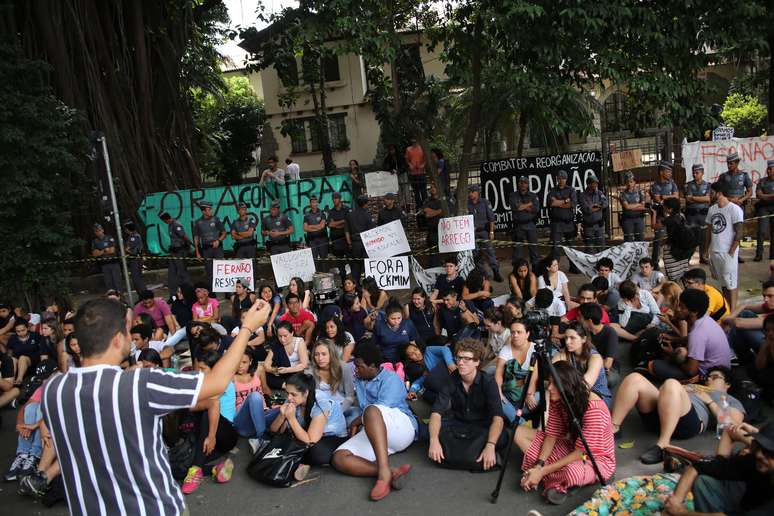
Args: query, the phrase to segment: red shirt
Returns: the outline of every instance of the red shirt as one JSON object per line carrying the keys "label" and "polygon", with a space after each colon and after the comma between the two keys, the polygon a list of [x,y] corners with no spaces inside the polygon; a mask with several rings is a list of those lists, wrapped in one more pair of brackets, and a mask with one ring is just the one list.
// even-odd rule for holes
{"label": "red shirt", "polygon": [[308,310],[302,308],[296,317],[292,316],[290,312],[286,311],[280,318],[280,321],[286,321],[290,322],[293,327],[294,335],[300,337],[304,337],[299,333],[301,327],[305,321],[312,321],[314,324],[316,321],[314,315]]}
{"label": "red shirt", "polygon": [[[573,321],[578,319],[579,313],[579,307],[576,307],[566,313],[564,317],[569,321]],[[602,314],[601,323],[606,325],[611,323],[610,322],[609,316],[605,308],[602,308]]]}

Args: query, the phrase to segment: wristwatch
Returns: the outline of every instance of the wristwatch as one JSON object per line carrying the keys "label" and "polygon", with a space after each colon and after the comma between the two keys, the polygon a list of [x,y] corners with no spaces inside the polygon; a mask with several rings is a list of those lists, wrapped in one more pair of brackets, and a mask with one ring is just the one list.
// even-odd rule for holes
{"label": "wristwatch", "polygon": [[535,466],[538,466],[543,467],[545,465],[545,461],[541,459],[539,459],[535,462]]}

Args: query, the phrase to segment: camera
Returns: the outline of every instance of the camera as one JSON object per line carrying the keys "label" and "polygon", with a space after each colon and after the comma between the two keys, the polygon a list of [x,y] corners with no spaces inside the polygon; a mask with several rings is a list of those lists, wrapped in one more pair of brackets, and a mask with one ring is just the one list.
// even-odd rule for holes
{"label": "camera", "polygon": [[537,309],[528,311],[523,314],[523,322],[528,331],[529,331],[533,341],[543,340],[548,338],[550,334],[550,317],[548,313],[545,309]]}

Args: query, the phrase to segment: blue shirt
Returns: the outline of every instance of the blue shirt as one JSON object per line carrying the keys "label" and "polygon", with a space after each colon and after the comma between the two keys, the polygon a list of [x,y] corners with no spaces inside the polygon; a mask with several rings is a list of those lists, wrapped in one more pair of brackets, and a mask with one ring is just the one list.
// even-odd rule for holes
{"label": "blue shirt", "polygon": [[228,386],[219,400],[220,402],[220,415],[226,419],[233,423],[236,413],[236,393],[233,382],[229,382]]}
{"label": "blue shirt", "polygon": [[310,415],[312,419],[324,413],[327,417],[323,432],[323,437],[328,436],[347,437],[347,427],[340,402],[332,399],[323,391],[316,390],[316,401],[311,410]]}
{"label": "blue shirt", "polygon": [[397,329],[391,328],[384,316],[381,313],[376,320],[373,332],[377,340],[379,346],[386,361],[395,362],[399,360],[398,354],[400,347],[412,341],[419,341],[419,335],[413,323],[409,320],[403,319]]}
{"label": "blue shirt", "polygon": [[404,384],[394,372],[383,369],[381,369],[377,376],[370,380],[364,380],[356,377],[354,382],[358,401],[362,412],[370,405],[382,405],[391,408],[397,408],[409,417],[415,432],[415,439],[417,438],[418,424],[406,401],[407,392]]}

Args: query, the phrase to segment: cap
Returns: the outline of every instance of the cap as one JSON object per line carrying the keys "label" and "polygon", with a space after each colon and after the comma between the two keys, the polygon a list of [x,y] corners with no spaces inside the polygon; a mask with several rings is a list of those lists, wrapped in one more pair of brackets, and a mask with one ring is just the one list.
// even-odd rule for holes
{"label": "cap", "polygon": [[201,209],[208,208],[212,208],[212,203],[209,201],[203,200],[198,203],[198,205],[200,208]]}
{"label": "cap", "polygon": [[387,199],[394,200],[396,196],[395,195],[394,193],[390,192],[384,195],[384,199]]}
{"label": "cap", "polygon": [[564,170],[559,170],[556,174],[556,178],[559,179],[567,179],[568,177],[568,173]]}
{"label": "cap", "polygon": [[311,197],[310,195],[310,201],[313,200],[318,200],[317,196],[316,195],[312,195]]}
{"label": "cap", "polygon": [[761,448],[769,452],[774,452],[774,423],[770,423],[760,429],[758,433],[751,434],[753,441],[757,443]]}
{"label": "cap", "polygon": [[702,170],[703,172],[704,168],[703,164],[699,163],[696,163],[692,165],[692,171]]}
{"label": "cap", "polygon": [[99,223],[95,223],[93,224],[93,228],[96,232],[96,230],[103,230],[103,226]]}
{"label": "cap", "polygon": [[366,195],[364,194],[357,196],[357,202],[360,204],[367,203],[369,199],[370,198]]}
{"label": "cap", "polygon": [[480,192],[481,190],[481,189],[480,185],[476,184],[469,186],[469,191],[472,192]]}
{"label": "cap", "polygon": [[593,172],[589,174],[588,178],[587,183],[595,182],[599,183],[599,180],[596,175]]}
{"label": "cap", "polygon": [[334,192],[332,195],[332,196],[334,199],[337,198],[341,198],[341,194],[338,192]]}
{"label": "cap", "polygon": [[524,175],[522,175],[518,177],[518,182],[527,182],[528,184],[529,180],[528,177]]}
{"label": "cap", "polygon": [[727,155],[727,160],[726,158],[727,163],[733,162],[736,161],[741,161],[737,152],[732,152]]}
{"label": "cap", "polygon": [[280,204],[279,200],[273,200],[271,203],[270,207],[273,208],[280,208]]}
{"label": "cap", "polygon": [[673,165],[671,161],[667,160],[661,160],[659,164],[659,169],[666,169],[672,171],[673,169]]}
{"label": "cap", "polygon": [[767,168],[769,168],[774,167],[774,160],[768,160],[767,163]]}
{"label": "cap", "polygon": [[238,209],[245,208],[245,209],[247,208],[247,204],[243,202],[240,202],[238,205]]}
{"label": "cap", "polygon": [[629,181],[634,179],[634,173],[630,171],[628,171],[624,173],[624,179],[625,181]]}

